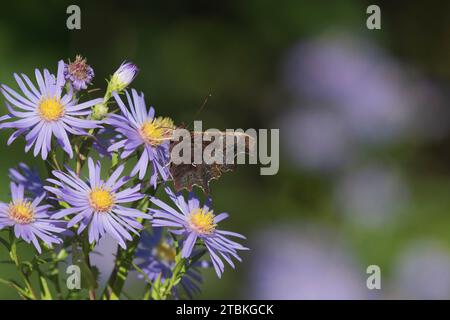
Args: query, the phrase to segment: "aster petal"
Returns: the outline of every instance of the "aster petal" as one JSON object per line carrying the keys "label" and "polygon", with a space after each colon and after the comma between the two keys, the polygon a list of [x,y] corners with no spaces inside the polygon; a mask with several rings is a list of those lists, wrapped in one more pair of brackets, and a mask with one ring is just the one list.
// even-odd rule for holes
{"label": "aster petal", "polygon": [[185,227],[184,224],[181,224],[177,222],[171,222],[173,221],[159,219],[153,218],[152,222],[152,226],[159,227]]}
{"label": "aster petal", "polygon": [[153,213],[153,217],[158,218],[166,219],[178,222],[180,225],[184,225],[186,222],[185,217],[181,215],[174,215],[160,210],[150,209],[150,213],[151,211]]}
{"label": "aster petal", "polygon": [[105,187],[109,189],[113,187],[113,186],[122,173],[124,169],[124,165],[121,165],[117,167],[117,168],[110,176],[105,184]]}
{"label": "aster petal", "polygon": [[61,119],[61,120],[69,125],[74,127],[76,128],[91,129],[98,128],[98,122],[93,120],[88,120],[76,118],[66,114]]}
{"label": "aster petal", "polygon": [[5,104],[7,108],[11,115],[16,116],[14,117],[25,118],[31,117],[36,115],[37,114],[33,111],[29,111],[25,112],[17,111],[12,108],[8,102],[5,102]]}
{"label": "aster petal", "polygon": [[99,216],[99,220],[101,221],[103,226],[108,234],[112,236],[124,250],[126,247],[126,245],[123,239],[119,233],[117,232],[111,224],[109,220],[107,215],[101,215],[103,216]]}
{"label": "aster petal", "polygon": [[151,219],[151,216],[147,214],[136,209],[124,207],[120,205],[116,205],[116,208],[113,209],[114,212],[119,215],[124,216],[136,218],[140,218]]}
{"label": "aster petal", "polygon": [[76,215],[69,221],[67,225],[69,228],[72,227],[78,223],[83,219],[91,215],[92,214],[92,210],[89,208],[87,208]]}
{"label": "aster petal", "polygon": [[71,146],[70,141],[65,130],[60,122],[56,122],[54,126],[52,127],[53,133],[57,139],[59,144],[60,144],[64,151],[68,154],[70,158],[73,158],[73,150]]}
{"label": "aster petal", "polygon": [[197,238],[197,236],[195,232],[191,232],[186,239],[183,245],[182,253],[182,257],[185,258],[189,258],[191,254]]}
{"label": "aster petal", "polygon": [[46,196],[46,194],[44,193],[42,194],[38,197],[33,200],[32,205],[35,208],[41,203]]}
{"label": "aster petal", "polygon": [[94,163],[93,159],[89,157],[88,159],[89,175],[89,181],[91,188],[99,187],[100,181],[100,173],[98,170],[98,164],[97,167]]}
{"label": "aster petal", "polygon": [[37,69],[35,69],[35,73],[36,79],[42,96],[46,92],[46,88],[43,77],[42,76],[41,72]]}
{"label": "aster petal", "polygon": [[28,99],[36,105],[40,104],[39,103],[39,101],[40,95],[35,95],[33,91],[32,93],[27,87],[23,81],[16,72],[15,74],[14,72],[14,78],[19,86],[20,90],[25,94]]}
{"label": "aster petal", "polygon": [[223,263],[217,254],[216,254],[214,249],[207,243],[205,243],[206,246],[210,255],[212,263],[218,277],[221,278],[221,276],[224,271],[224,265]]}
{"label": "aster petal", "polygon": [[151,197],[150,200],[153,203],[169,213],[180,218],[181,219],[185,219],[184,216],[179,213],[174,209],[162,201],[154,197]]}
{"label": "aster petal", "polygon": [[25,98],[20,95],[14,90],[12,89],[8,86],[3,84],[1,87],[2,87],[2,92],[5,97],[12,103],[17,106],[27,110],[34,110],[36,106],[33,102]]}
{"label": "aster petal", "polygon": [[0,129],[3,128],[14,128],[21,129],[33,127],[35,125],[39,122],[39,118],[37,116],[33,116],[33,117],[26,118],[15,121],[5,123],[1,123],[0,125]]}
{"label": "aster petal", "polygon": [[22,73],[21,75],[25,81],[28,86],[29,87],[36,98],[40,99],[42,95],[42,93],[38,91],[27,75],[26,75]]}
{"label": "aster petal", "polygon": [[65,66],[63,59],[58,62],[57,76],[56,81],[56,89],[55,94],[57,97],[61,97],[62,90],[65,84],[64,70]]}
{"label": "aster petal", "polygon": [[8,114],[0,117],[0,122],[6,120],[10,119],[12,117]]}
{"label": "aster petal", "polygon": [[53,219],[59,219],[71,214],[78,212],[80,212],[82,209],[75,207],[71,208],[69,208],[63,209],[59,211],[52,216]]}
{"label": "aster petal", "polygon": [[242,239],[246,239],[246,237],[238,233],[227,231],[221,230],[217,230],[216,232],[221,234],[226,235],[237,237]]}
{"label": "aster petal", "polygon": [[[115,99],[121,111],[126,118],[130,120],[133,125],[137,127],[138,125],[136,122],[136,120],[134,118],[127,109],[125,105],[122,101],[119,95],[115,92],[113,92],[113,96]],[[126,94],[128,95],[127,91]]]}
{"label": "aster petal", "polygon": [[56,93],[56,80],[54,76],[46,69],[44,69],[43,72],[44,81],[47,97],[54,97],[58,99],[61,97],[59,96],[57,96]]}
{"label": "aster petal", "polygon": [[7,141],[7,145],[11,145],[15,140],[27,130],[28,129],[24,128],[22,129],[16,130],[9,138]]}
{"label": "aster petal", "polygon": [[[214,223],[216,223],[216,224],[223,220],[228,218],[229,216],[229,214],[227,213],[222,213],[214,217]],[[207,211],[209,211],[208,209]]]}
{"label": "aster petal", "polygon": [[125,145],[126,140],[125,139],[120,141],[119,141],[113,144],[109,147],[108,147],[107,151],[109,152],[113,152],[116,151],[121,148]]}
{"label": "aster petal", "polygon": [[148,153],[144,151],[141,156],[138,162],[135,166],[130,175],[133,176],[135,176],[139,171],[139,179],[142,180],[145,176],[146,170],[147,172],[148,160]]}
{"label": "aster petal", "polygon": [[183,213],[186,215],[190,213],[193,210],[189,208],[181,193],[176,195],[169,187],[166,187],[165,190],[166,194],[168,194],[168,195],[174,204],[176,204],[181,211]]}
{"label": "aster petal", "polygon": [[40,95],[36,95],[27,88],[23,81],[19,76],[19,75],[15,73],[14,76],[15,79],[23,93],[25,94],[30,101],[36,105],[40,104],[39,103],[39,101]]}
{"label": "aster petal", "polygon": [[82,110],[88,108],[89,108],[95,105],[103,102],[103,98],[99,98],[91,100],[90,100],[83,103],[68,107],[68,111],[70,112]]}
{"label": "aster petal", "polygon": [[[26,141],[28,142],[32,140],[35,140],[41,131],[44,124],[44,122],[39,122],[33,127],[34,128],[30,130],[25,137]],[[23,129],[29,129],[29,127],[25,128]]]}

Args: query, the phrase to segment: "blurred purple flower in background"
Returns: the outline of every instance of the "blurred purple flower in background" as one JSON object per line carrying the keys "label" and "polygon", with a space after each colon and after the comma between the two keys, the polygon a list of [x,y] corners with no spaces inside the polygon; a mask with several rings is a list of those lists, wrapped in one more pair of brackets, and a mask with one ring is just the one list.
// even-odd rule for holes
{"label": "blurred purple flower in background", "polygon": [[25,192],[29,192],[32,196],[37,196],[41,195],[46,192],[38,171],[35,169],[31,169],[27,164],[20,162],[17,168],[9,168],[9,176],[11,181],[24,186]]}
{"label": "blurred purple flower in background", "polygon": [[282,69],[282,77],[284,85],[291,93],[294,99],[323,106],[337,111],[345,121],[345,125],[351,136],[364,143],[392,143],[418,130],[418,126],[425,129],[421,124],[424,114],[428,118],[434,109],[438,99],[432,87],[412,71],[399,64],[379,47],[364,39],[348,34],[327,34],[320,37],[298,44],[289,51]]}
{"label": "blurred purple flower in background", "polygon": [[273,225],[253,237],[253,258],[250,270],[249,298],[254,299],[361,299],[368,298],[369,293],[366,287],[365,268],[357,264],[353,255],[337,236],[333,234],[328,230],[316,226],[312,227],[294,227],[291,222],[291,226],[283,225],[277,226]]}
{"label": "blurred purple flower in background", "polygon": [[408,201],[408,187],[402,180],[398,173],[385,167],[377,166],[366,166],[349,172],[340,179],[335,187],[335,198],[337,203],[343,214],[353,222],[368,227],[378,227],[390,222],[392,222],[401,209],[405,207]]}
{"label": "blurred purple flower in background", "polygon": [[334,169],[341,166],[352,158],[352,139],[343,121],[336,113],[329,110],[317,109],[310,108],[306,109],[295,108],[285,112],[279,121],[278,127],[285,129],[281,131],[282,142],[285,146],[284,150],[288,153],[293,163],[297,166],[312,170],[326,171]]}
{"label": "blurred purple flower in background", "polygon": [[[136,255],[137,261],[139,266],[153,283],[159,276],[162,283],[172,277],[172,272],[176,264],[176,252],[173,239],[170,235],[164,234],[162,228],[153,228],[152,233],[143,231],[142,236]],[[175,297],[179,298],[181,293],[180,290],[182,288],[188,297],[191,298],[196,294],[200,292],[200,285],[203,281],[199,268],[208,268],[210,265],[207,261],[201,260],[193,263],[191,268],[189,268],[180,280],[180,288],[173,288],[173,293]],[[143,279],[143,275],[139,274],[138,278]],[[200,252],[192,254],[195,256]]]}
{"label": "blurred purple flower in background", "polygon": [[393,268],[392,281],[390,284],[395,296],[390,298],[413,299],[450,299],[450,255],[448,249],[435,242],[422,240],[414,243],[410,245],[398,256]]}

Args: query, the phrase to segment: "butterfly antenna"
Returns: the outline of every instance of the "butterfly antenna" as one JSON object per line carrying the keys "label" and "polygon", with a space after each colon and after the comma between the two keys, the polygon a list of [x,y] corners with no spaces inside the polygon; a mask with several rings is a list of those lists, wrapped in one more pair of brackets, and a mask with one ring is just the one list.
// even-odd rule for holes
{"label": "butterfly antenna", "polygon": [[210,94],[207,95],[203,102],[203,103],[198,110],[195,115],[193,119],[187,127],[188,128],[192,125],[195,120],[201,113],[206,106],[207,103],[209,99],[212,95]]}

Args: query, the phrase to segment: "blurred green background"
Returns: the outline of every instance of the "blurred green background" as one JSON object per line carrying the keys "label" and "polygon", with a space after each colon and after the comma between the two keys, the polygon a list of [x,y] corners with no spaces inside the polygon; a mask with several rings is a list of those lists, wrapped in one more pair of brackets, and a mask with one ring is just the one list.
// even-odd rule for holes
{"label": "blurred green background", "polygon": [[[124,60],[134,61],[142,71],[131,86],[145,92],[147,103],[154,105],[158,114],[170,116],[179,124],[191,123],[206,97],[211,96],[198,118],[204,121],[204,128],[280,128],[280,170],[276,176],[260,176],[258,166],[242,166],[211,184],[216,210],[229,212],[231,216],[221,227],[245,234],[252,250],[243,254],[244,262],[234,271],[228,268],[220,281],[211,270],[206,272],[201,298],[450,298],[450,119],[449,107],[450,53],[450,2],[443,1],[380,1],[382,30],[366,29],[366,8],[373,2],[356,0],[329,2],[301,1],[197,1],[188,3],[183,1],[79,1],[83,28],[71,31],[66,28],[66,9],[73,1],[18,1],[3,2],[0,14],[0,82],[15,87],[13,72],[33,73],[34,68],[47,68],[54,73],[58,59],[73,59],[77,53],[85,56],[95,71],[94,87],[105,88],[105,81]],[[8,201],[8,169],[22,161],[42,169],[42,162],[23,152],[23,138],[7,148],[6,142],[9,132],[0,131],[0,201]],[[366,267],[377,264],[382,269],[382,290],[366,289]],[[1,285],[0,298],[17,298],[12,290]],[[13,274],[13,269],[0,265],[0,277],[7,278]],[[0,116],[7,112],[2,101]],[[0,251],[0,261],[6,254]]]}

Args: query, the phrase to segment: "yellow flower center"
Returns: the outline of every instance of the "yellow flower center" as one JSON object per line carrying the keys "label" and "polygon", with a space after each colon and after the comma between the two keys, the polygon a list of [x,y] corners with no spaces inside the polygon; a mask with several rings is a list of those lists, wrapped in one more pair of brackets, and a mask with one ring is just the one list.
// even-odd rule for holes
{"label": "yellow flower center", "polygon": [[55,121],[62,117],[64,113],[64,107],[57,98],[47,98],[43,100],[42,100],[39,105],[38,107],[38,111],[41,118],[47,121]]}
{"label": "yellow flower center", "polygon": [[171,262],[175,261],[176,254],[176,250],[172,247],[166,242],[162,240],[156,248],[156,254],[160,260]]}
{"label": "yellow flower center", "polygon": [[24,202],[14,203],[10,203],[9,208],[9,218],[20,224],[26,224],[30,223],[34,221],[35,213],[32,207],[32,206],[31,202],[27,201],[22,201]]}
{"label": "yellow flower center", "polygon": [[170,139],[172,135],[173,130],[175,127],[173,121],[169,118],[158,117],[152,120],[146,122],[142,125],[140,129],[140,133],[143,139],[149,144],[153,146],[157,146],[161,144],[165,141]]}
{"label": "yellow flower center", "polygon": [[89,197],[91,206],[97,211],[102,212],[108,212],[111,210],[115,203],[115,199],[114,194],[109,191],[109,190],[101,188],[97,188],[92,191],[91,192]]}
{"label": "yellow flower center", "polygon": [[189,224],[192,229],[201,234],[210,234],[215,230],[216,224],[214,224],[214,216],[213,211],[206,212],[206,211],[201,208],[197,208],[199,209],[195,209],[190,213],[189,218]]}

